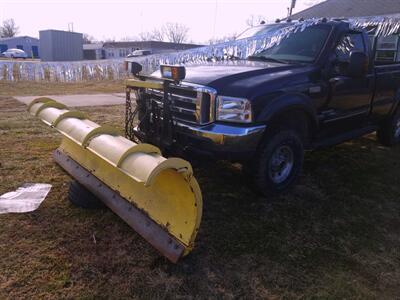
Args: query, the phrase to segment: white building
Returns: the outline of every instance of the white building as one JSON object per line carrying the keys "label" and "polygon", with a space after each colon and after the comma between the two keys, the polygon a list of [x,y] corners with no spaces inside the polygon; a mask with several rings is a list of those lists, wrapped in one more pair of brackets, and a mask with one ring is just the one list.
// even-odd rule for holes
{"label": "white building", "polygon": [[106,42],[102,44],[87,44],[83,45],[84,53],[84,59],[99,59],[99,57],[102,59],[110,59],[125,58],[129,54],[136,50],[149,50],[152,54],[173,52],[190,49],[192,48],[201,47],[201,45],[177,43],[164,42],[158,41],[122,41],[118,42]]}

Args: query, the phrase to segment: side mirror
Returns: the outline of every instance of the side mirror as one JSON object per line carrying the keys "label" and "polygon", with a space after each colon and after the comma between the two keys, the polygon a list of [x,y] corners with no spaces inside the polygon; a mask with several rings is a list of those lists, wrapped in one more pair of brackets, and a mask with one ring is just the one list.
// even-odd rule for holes
{"label": "side mirror", "polygon": [[367,54],[365,52],[361,51],[352,51],[351,50],[349,63],[347,69],[348,76],[357,78],[365,76],[368,72],[369,64],[369,58]]}

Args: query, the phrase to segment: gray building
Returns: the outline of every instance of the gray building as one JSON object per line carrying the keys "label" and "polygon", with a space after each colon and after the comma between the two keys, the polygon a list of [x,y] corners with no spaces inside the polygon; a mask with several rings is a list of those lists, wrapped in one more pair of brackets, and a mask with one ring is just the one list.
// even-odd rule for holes
{"label": "gray building", "polygon": [[[306,19],[313,18],[321,18],[325,17],[330,18],[344,18],[367,17],[374,17],[376,16],[400,18],[400,4],[400,0],[328,0],[321,3],[295,14],[291,18],[295,20],[302,18]],[[371,35],[371,41],[376,49],[376,60],[381,61],[395,61],[400,62],[400,35],[393,35],[376,39]],[[399,27],[400,25],[400,19],[399,20]]]}
{"label": "gray building", "polygon": [[105,57],[105,52],[103,48],[103,43],[94,43],[92,44],[84,44],[83,47],[83,55],[85,60],[95,60],[104,59]]}
{"label": "gray building", "polygon": [[0,53],[1,53],[9,49],[19,49],[23,50],[27,53],[28,57],[37,58],[39,57],[39,39],[27,36],[18,36],[20,37],[0,38]]}
{"label": "gray building", "polygon": [[42,61],[78,61],[83,59],[83,35],[80,33],[66,31],[54,30],[44,30],[39,32],[40,44],[41,57]]}
{"label": "gray building", "polygon": [[159,41],[125,41],[123,42],[108,42],[104,43],[102,48],[103,52],[103,58],[109,59],[116,58],[125,58],[129,54],[136,50],[149,50],[152,54],[162,53],[173,52],[195,48],[200,47],[203,45],[176,43],[165,42]]}

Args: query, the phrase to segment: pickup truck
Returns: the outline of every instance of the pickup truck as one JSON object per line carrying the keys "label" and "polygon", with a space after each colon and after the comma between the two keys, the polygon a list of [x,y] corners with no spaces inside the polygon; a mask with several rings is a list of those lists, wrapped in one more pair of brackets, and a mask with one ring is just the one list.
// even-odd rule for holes
{"label": "pickup truck", "polygon": [[[127,135],[133,139],[154,144],[173,154],[183,155],[188,152],[193,155],[242,163],[244,171],[253,176],[256,186],[265,195],[283,192],[294,185],[301,171],[305,151],[335,145],[376,131],[378,140],[386,146],[393,146],[400,143],[400,65],[395,63],[387,64],[375,61],[374,39],[363,29],[356,29],[344,20],[324,20],[290,35],[277,44],[244,59],[233,59],[181,66],[164,66],[150,76],[141,76],[132,64],[132,71],[138,81],[163,83],[159,86],[136,89],[136,107],[134,111],[138,116],[138,124],[134,127],[132,117],[133,105],[130,100],[131,87],[127,83]],[[282,23],[265,25],[265,31],[274,31],[274,26],[281,28],[291,24]]]}

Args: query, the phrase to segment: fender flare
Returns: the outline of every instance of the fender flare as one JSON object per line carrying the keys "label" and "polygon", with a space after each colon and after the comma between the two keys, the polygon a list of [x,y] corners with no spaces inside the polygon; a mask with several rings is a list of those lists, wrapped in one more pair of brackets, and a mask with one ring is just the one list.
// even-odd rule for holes
{"label": "fender flare", "polygon": [[319,124],[317,112],[314,104],[312,99],[302,94],[285,94],[274,99],[267,104],[264,109],[260,114],[257,121],[268,124],[274,117],[287,111],[294,110],[300,110],[304,112],[309,118],[315,131],[319,128]]}

